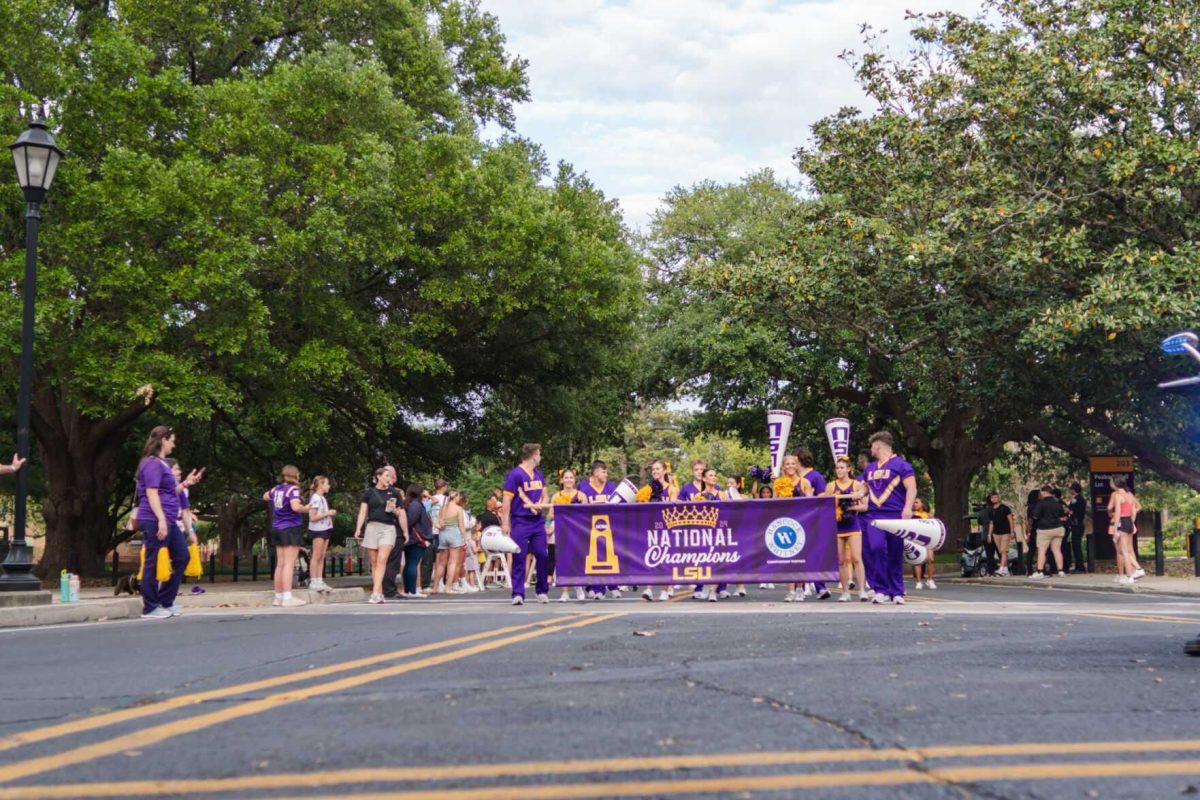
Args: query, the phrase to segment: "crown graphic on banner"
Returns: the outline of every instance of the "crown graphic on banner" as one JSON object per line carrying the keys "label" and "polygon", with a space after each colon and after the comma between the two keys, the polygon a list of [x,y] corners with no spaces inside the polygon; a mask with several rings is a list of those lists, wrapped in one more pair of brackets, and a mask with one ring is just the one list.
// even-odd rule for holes
{"label": "crown graphic on banner", "polygon": [[685,506],[677,510],[670,508],[664,509],[662,513],[663,520],[667,528],[686,527],[717,527],[719,511],[716,507],[697,507]]}

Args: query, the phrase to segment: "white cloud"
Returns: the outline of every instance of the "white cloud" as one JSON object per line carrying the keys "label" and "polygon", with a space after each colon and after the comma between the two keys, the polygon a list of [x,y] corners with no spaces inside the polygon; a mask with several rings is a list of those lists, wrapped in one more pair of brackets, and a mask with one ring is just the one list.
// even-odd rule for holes
{"label": "white cloud", "polygon": [[511,51],[530,60],[532,101],[518,108],[518,131],[543,145],[552,160],[565,159],[589,174],[602,190],[619,200],[631,225],[644,225],[660,198],[675,185],[688,185],[704,179],[734,180],[755,169],[771,166],[783,177],[794,178],[791,153],[806,141],[810,124],[846,105],[866,105],[848,66],[836,57],[845,49],[861,49],[860,24],[891,30],[885,40],[894,48],[906,47],[905,11],[953,10],[974,15],[981,0],[812,0],[808,2],[749,0],[483,0],[484,7],[499,17]]}

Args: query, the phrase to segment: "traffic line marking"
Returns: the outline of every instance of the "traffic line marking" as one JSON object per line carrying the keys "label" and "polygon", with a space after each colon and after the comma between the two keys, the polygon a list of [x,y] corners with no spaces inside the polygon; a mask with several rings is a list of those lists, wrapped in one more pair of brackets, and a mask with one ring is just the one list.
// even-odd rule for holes
{"label": "traffic line marking", "polygon": [[[0,788],[0,800],[43,800],[49,798],[95,798],[265,790],[312,789],[360,784],[508,777],[553,776],[692,769],[787,766],[806,764],[863,763],[898,761],[913,763],[956,758],[992,758],[1053,754],[1057,757],[1110,754],[1135,754],[1200,751],[1200,739],[1144,741],[1044,742],[1005,744],[946,745],[910,748],[844,748],[766,752],[741,752],[500,763],[361,768],[305,773],[279,773],[208,779],[158,780],[61,784]],[[995,766],[1003,777],[1019,772],[1023,765]],[[967,767],[924,769],[934,773],[948,769],[979,769]],[[1079,764],[1057,764],[1064,769],[1079,768]],[[1105,762],[1121,765],[1131,762]]]}
{"label": "traffic line marking", "polygon": [[216,689],[182,695],[149,704],[94,715],[12,734],[0,741],[0,753],[21,746],[137,719],[205,702],[336,674],[388,661],[411,656],[539,626],[553,625],[582,615],[573,614],[565,617],[491,630],[418,646],[409,647],[386,653]]}
{"label": "traffic line marking", "polygon": [[288,704],[337,692],[417,670],[450,662],[556,632],[578,628],[615,618],[621,614],[590,616],[555,626],[547,626],[413,661],[327,682],[246,701],[227,708],[156,725],[62,752],[0,766],[0,782],[6,782],[90,761],[126,750],[159,744],[171,737],[201,730]]}
{"label": "traffic line marking", "polygon": [[1200,619],[1193,617],[1177,617],[1158,615],[1141,614],[1126,612],[1105,613],[1101,612],[1070,612],[1076,616],[1091,617],[1127,621],[1142,621],[1196,625],[1200,625]]}

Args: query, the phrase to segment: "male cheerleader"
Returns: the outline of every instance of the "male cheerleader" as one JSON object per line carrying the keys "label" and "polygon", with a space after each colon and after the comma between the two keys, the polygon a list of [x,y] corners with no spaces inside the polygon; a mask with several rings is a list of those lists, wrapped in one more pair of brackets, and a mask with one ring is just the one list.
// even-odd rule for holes
{"label": "male cheerleader", "polygon": [[[602,504],[611,502],[616,490],[615,484],[608,480],[608,471],[605,462],[598,460],[593,462],[589,478],[579,488],[579,492],[583,497],[585,502],[593,504]],[[602,599],[605,595],[607,589],[607,596],[616,599],[621,599],[621,593],[617,585],[608,586],[597,585],[588,587],[587,599]]]}
{"label": "male cheerleader", "polygon": [[528,553],[534,555],[536,567],[536,592],[539,603],[548,603],[548,547],[546,529],[539,511],[547,498],[544,477],[538,467],[541,460],[541,445],[534,442],[522,445],[520,464],[506,475],[503,487],[503,502],[501,510],[501,526],[504,533],[510,536],[521,550],[513,557],[511,576],[513,605],[523,605],[526,582],[526,562]]}
{"label": "male cheerleader", "polygon": [[865,536],[863,557],[867,579],[875,593],[873,604],[884,604],[890,601],[896,604],[904,604],[903,543],[901,539],[876,527],[874,521],[890,519],[911,519],[917,492],[915,472],[910,464],[895,454],[893,437],[889,432],[881,431],[872,435],[869,440],[872,463],[868,464],[863,478],[868,490],[868,510],[861,515]]}

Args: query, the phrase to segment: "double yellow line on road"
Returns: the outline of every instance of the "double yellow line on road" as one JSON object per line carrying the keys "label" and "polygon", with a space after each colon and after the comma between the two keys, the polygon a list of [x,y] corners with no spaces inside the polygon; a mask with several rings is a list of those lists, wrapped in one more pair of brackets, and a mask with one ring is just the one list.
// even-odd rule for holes
{"label": "double yellow line on road", "polygon": [[[915,764],[940,759],[1055,755],[1059,759],[1072,756],[1200,752],[1200,739],[1146,741],[1046,742],[928,746],[913,748],[844,748],[767,752],[717,753],[450,765],[361,768],[305,773],[282,773],[211,779],[153,780],[0,788],[0,800],[47,800],[51,798],[104,798],[146,795],[196,795],[204,793],[314,789],[377,783],[611,774],[622,772],[643,772],[902,761]],[[1191,774],[1200,771],[1200,760],[1173,761],[1108,761],[1099,763],[1116,771],[1096,770],[1096,762],[932,767],[810,774],[728,776],[700,779],[574,783],[411,791],[387,794],[392,797],[458,798],[589,797],[615,793],[613,786],[630,786],[626,794],[656,794],[768,790],[776,780],[791,789],[844,785],[870,785],[924,782],[925,774],[943,782],[1120,776],[1124,774],[1141,775]]]}
{"label": "double yellow line on road", "polygon": [[55,754],[23,760],[0,766],[0,783],[7,782],[82,763],[130,749],[158,744],[171,736],[193,732],[299,701],[330,694],[413,671],[454,661],[556,632],[578,628],[615,618],[619,613],[588,616],[578,615],[479,633],[315,669],[174,698],[145,706],[102,714],[89,718],[33,730],[14,736],[4,749],[136,719],[211,700],[336,674],[367,666],[483,639],[490,640],[449,652],[245,701],[231,707],[155,725]]}

